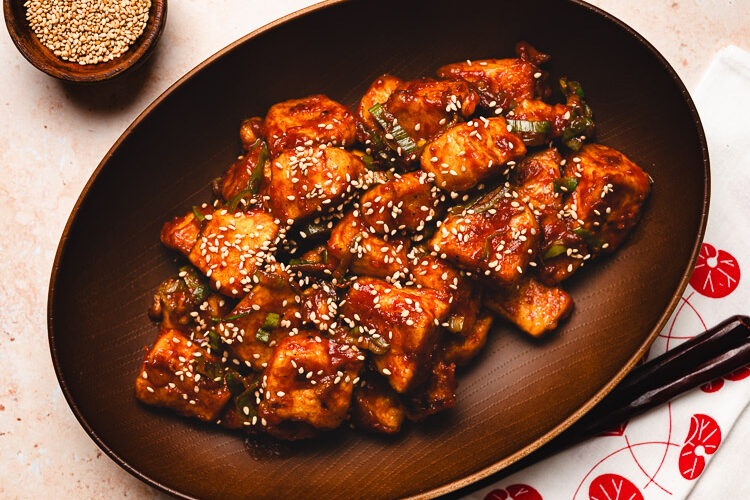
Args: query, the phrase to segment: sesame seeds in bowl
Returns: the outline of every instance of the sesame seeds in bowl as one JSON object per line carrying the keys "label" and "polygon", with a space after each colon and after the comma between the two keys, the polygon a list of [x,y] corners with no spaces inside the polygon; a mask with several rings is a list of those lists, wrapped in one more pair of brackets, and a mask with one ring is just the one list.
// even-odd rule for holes
{"label": "sesame seeds in bowl", "polygon": [[62,80],[87,83],[108,80],[145,61],[152,52],[165,25],[167,8],[167,0],[127,0],[123,2],[108,0],[49,0],[7,0],[3,6],[7,29],[14,43],[23,56],[39,70]]}

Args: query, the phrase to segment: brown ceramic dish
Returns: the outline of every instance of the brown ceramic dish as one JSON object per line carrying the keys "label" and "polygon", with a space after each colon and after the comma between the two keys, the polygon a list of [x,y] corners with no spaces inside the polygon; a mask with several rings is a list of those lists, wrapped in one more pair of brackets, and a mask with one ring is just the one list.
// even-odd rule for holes
{"label": "brown ceramic dish", "polygon": [[59,59],[47,48],[43,46],[29,26],[26,16],[25,0],[3,0],[3,7],[7,29],[14,43],[23,56],[33,65],[40,70],[59,79],[77,82],[94,82],[110,79],[144,61],[150,55],[158,40],[166,22],[167,0],[152,0],[148,22],[143,33],[123,55],[111,61],[90,65],[84,65]]}
{"label": "brown ceramic dish", "polygon": [[[62,389],[77,418],[100,447],[125,469],[150,484],[178,496],[208,498],[351,498],[430,497],[459,488],[497,471],[539,447],[573,423],[614,387],[650,346],[684,291],[702,239],[708,209],[709,169],[707,150],[698,115],[683,84],[662,56],[637,33],[609,15],[577,0],[482,1],[413,3],[387,0],[328,2],[281,19],[232,44],[189,73],[148,108],[110,149],[84,190],[64,231],[53,270],[49,298],[49,331],[51,351]],[[552,54],[551,74],[565,73],[583,83],[597,120],[599,141],[624,152],[653,175],[655,185],[643,219],[624,246],[611,258],[587,267],[569,282],[577,307],[571,319],[546,339],[537,343],[509,327],[498,328],[476,363],[461,374],[457,408],[419,426],[412,426],[393,439],[342,430],[307,443],[285,446],[280,457],[249,451],[237,435],[139,405],[131,388],[145,347],[157,333],[145,314],[154,287],[178,268],[171,254],[157,242],[163,219],[209,197],[209,181],[223,171],[240,149],[235,133],[243,117],[263,114],[273,102],[319,92],[352,105],[376,76],[387,71],[407,78],[432,73],[441,64],[457,60],[507,56],[520,38]]]}

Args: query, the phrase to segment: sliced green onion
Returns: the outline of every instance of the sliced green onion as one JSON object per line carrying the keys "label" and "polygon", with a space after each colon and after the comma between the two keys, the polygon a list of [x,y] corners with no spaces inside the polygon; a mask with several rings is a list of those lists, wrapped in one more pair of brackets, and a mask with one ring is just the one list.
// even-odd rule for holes
{"label": "sliced green onion", "polygon": [[368,111],[387,134],[391,135],[396,143],[407,156],[419,152],[419,147],[400,124],[393,124],[393,120],[386,116],[386,112],[381,104],[374,104]]}
{"label": "sliced green onion", "polygon": [[275,328],[279,326],[280,315],[276,313],[268,313],[261,328],[268,329]]}
{"label": "sliced green onion", "polygon": [[202,303],[209,294],[209,288],[202,280],[193,266],[184,266],[179,269],[179,274],[182,275],[182,279],[191,293],[193,300],[198,304]]}
{"label": "sliced green onion", "polygon": [[584,240],[586,244],[595,249],[601,248],[604,242],[599,238],[590,230],[586,228],[582,227],[578,227],[573,229],[573,233],[579,236]]}
{"label": "sliced green onion", "polygon": [[269,151],[264,141],[258,154],[258,160],[249,180],[247,190],[251,191],[254,194],[258,192],[264,169],[265,163],[269,156]]}
{"label": "sliced green onion", "polygon": [[368,344],[368,348],[373,354],[380,355],[385,353],[390,349],[390,345],[381,334],[380,336],[374,338],[368,331],[363,333],[361,328],[358,326],[350,330],[349,336],[354,344],[360,336],[366,337]]}
{"label": "sliced green onion", "polygon": [[245,392],[246,388],[244,383],[240,375],[233,371],[227,371],[224,377],[224,381],[232,396],[236,397]]}
{"label": "sliced green onion", "polygon": [[361,158],[365,165],[368,170],[373,170],[374,168],[374,160],[372,156],[370,155],[363,155]]}
{"label": "sliced green onion", "polygon": [[567,250],[566,246],[560,243],[553,243],[547,250],[543,255],[543,259],[551,259],[560,255]]}
{"label": "sliced green onion", "polygon": [[234,212],[236,209],[239,203],[245,196],[255,194],[249,189],[247,189],[242,191],[233,197],[227,204],[227,208],[229,212]]}
{"label": "sliced green onion", "polygon": [[454,333],[460,333],[462,332],[465,320],[464,316],[453,315],[449,318],[448,325],[449,323],[448,330]]}
{"label": "sliced green onion", "polygon": [[520,133],[546,134],[551,131],[552,125],[550,121],[536,121],[517,119],[508,119],[507,122],[513,132]]}
{"label": "sliced green onion", "polygon": [[244,420],[250,420],[256,415],[255,398],[254,389],[248,389],[235,398],[235,402],[240,418]]}
{"label": "sliced green onion", "polygon": [[223,322],[230,321],[242,318],[251,314],[254,311],[249,311],[241,313],[240,313],[222,318],[211,318],[211,320],[217,323],[219,322]]}
{"label": "sliced green onion", "polygon": [[196,371],[211,380],[222,377],[223,372],[223,368],[221,364],[217,362],[204,361],[196,364]]}
{"label": "sliced green onion", "polygon": [[268,343],[270,339],[270,332],[262,327],[257,330],[255,337],[257,341],[264,343]]}
{"label": "sliced green onion", "polygon": [[559,79],[559,84],[563,95],[567,96],[573,94],[577,94],[580,98],[584,98],[585,96],[583,89],[580,83],[576,81],[568,80],[564,77]]}
{"label": "sliced green onion", "polygon": [[221,336],[214,330],[210,330],[206,335],[208,340],[208,344],[212,351],[217,352],[222,352],[222,345]]}
{"label": "sliced green onion", "polygon": [[203,222],[205,220],[205,216],[199,211],[197,206],[193,204],[192,209],[192,211],[195,217],[199,222]]}
{"label": "sliced green onion", "polygon": [[553,181],[554,191],[559,193],[562,192],[572,192],[577,188],[578,184],[578,179],[575,177],[569,177],[558,178]]}
{"label": "sliced green onion", "polygon": [[323,263],[324,264],[328,264],[328,251],[325,247],[321,253],[321,259]]}

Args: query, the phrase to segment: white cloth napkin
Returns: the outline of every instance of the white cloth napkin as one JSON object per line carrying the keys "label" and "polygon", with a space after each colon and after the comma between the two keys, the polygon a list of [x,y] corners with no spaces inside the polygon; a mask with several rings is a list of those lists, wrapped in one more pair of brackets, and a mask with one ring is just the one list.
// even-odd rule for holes
{"label": "white cloth napkin", "polygon": [[[638,500],[683,499],[688,496],[713,456],[750,400],[750,367],[696,390],[634,419],[605,435],[597,436],[467,496],[472,499],[512,500]],[[733,314],[748,313],[750,301],[750,277],[741,276],[740,269],[750,266],[750,129],[745,122],[750,113],[750,54],[734,46],[721,49],[693,95],[707,136],[712,169],[710,215],[701,254],[689,286],[666,326],[650,350],[649,357],[656,357]]]}

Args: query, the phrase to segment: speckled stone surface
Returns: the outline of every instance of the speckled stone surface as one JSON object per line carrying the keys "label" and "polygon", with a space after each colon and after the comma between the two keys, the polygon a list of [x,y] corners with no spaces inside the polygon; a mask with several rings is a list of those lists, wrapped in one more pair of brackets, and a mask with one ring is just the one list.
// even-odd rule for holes
{"label": "speckled stone surface", "polygon": [[[15,49],[5,29],[0,30],[0,184],[0,256],[0,275],[4,280],[0,296],[0,498],[147,498],[163,496],[127,474],[97,448],[74,418],[61,393],[51,364],[46,333],[46,308],[48,280],[59,237],[79,193],[104,154],[121,133],[148,104],[188,70],[235,39],[275,19],[313,3],[302,0],[181,0],[170,2],[167,26],[154,55],[144,66],[114,82],[84,88],[62,83],[34,69]],[[628,23],[648,39],[670,61],[690,89],[694,87],[718,48],[732,43],[750,51],[750,3],[745,0],[597,0],[592,2]],[[693,498],[718,491],[713,486],[734,484],[732,498],[750,498],[750,482],[735,465],[738,456],[746,455],[743,444],[750,435],[750,418],[747,414],[716,456],[716,463],[727,464],[720,475],[708,470]]]}

